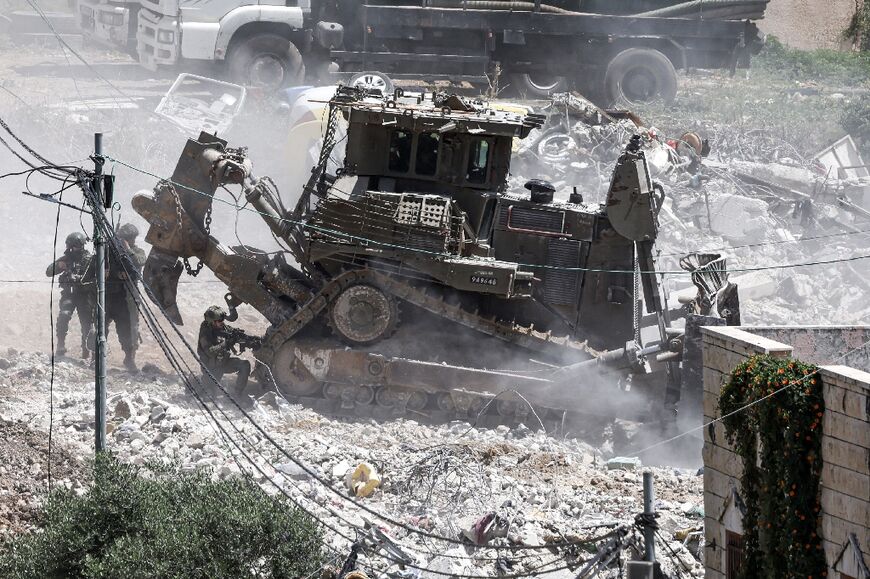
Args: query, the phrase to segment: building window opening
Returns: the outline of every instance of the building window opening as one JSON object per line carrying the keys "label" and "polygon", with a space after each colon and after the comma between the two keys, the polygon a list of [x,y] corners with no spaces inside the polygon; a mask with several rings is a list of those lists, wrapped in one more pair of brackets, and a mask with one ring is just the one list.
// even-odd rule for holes
{"label": "building window opening", "polygon": [[737,579],[741,567],[743,562],[743,535],[730,531],[726,531],[726,579]]}
{"label": "building window opening", "polygon": [[419,134],[415,162],[415,171],[416,175],[429,176],[435,175],[437,167],[440,136],[437,132]]}
{"label": "building window opening", "polygon": [[389,148],[389,157],[388,168],[390,172],[401,173],[408,173],[410,165],[412,138],[409,132],[401,130],[394,130],[391,134]]}
{"label": "building window opening", "polygon": [[470,146],[468,168],[466,178],[469,183],[481,184],[486,182],[488,162],[488,157],[490,146],[488,140],[478,139],[471,142]]}

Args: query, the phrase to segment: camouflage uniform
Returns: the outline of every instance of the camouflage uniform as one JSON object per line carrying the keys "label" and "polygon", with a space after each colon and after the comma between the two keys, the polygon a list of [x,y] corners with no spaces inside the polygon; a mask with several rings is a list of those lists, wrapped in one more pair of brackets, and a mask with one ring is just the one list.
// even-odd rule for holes
{"label": "camouflage uniform", "polygon": [[[251,370],[250,362],[240,358],[232,356],[232,350],[225,333],[234,330],[223,323],[227,315],[219,306],[212,306],[206,312],[200,327],[197,349],[197,353],[204,368],[210,372],[219,382],[225,374],[237,374],[235,387],[237,393],[242,393],[247,385]],[[203,382],[207,384],[211,381],[208,375],[204,372]]]}
{"label": "camouflage uniform", "polygon": [[105,316],[107,336],[110,323],[114,323],[117,336],[125,355],[124,364],[129,371],[137,371],[135,357],[139,343],[138,324],[138,310],[136,306],[136,296],[127,289],[127,280],[131,278],[134,284],[138,283],[146,258],[145,251],[134,244],[139,231],[131,224],[125,224],[118,228],[116,235],[118,245],[123,253],[119,256],[109,247],[107,251],[105,310]]}
{"label": "camouflage uniform", "polygon": [[48,267],[45,274],[49,277],[57,276],[61,291],[56,328],[56,355],[63,356],[66,352],[65,340],[73,314],[77,313],[81,328],[81,336],[82,358],[89,359],[88,337],[92,329],[93,321],[91,302],[92,285],[87,284],[85,277],[92,258],[91,254],[84,248],[86,237],[81,233],[72,233],[66,239],[66,252]]}

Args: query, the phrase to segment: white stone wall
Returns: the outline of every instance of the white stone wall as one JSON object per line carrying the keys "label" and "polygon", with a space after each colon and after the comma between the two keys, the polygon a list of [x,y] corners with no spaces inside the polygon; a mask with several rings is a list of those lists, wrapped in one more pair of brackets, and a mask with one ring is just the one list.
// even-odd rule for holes
{"label": "white stone wall", "polygon": [[[870,413],[868,398],[870,394],[870,374],[844,366],[822,366],[821,371],[826,407],[823,423],[821,497],[822,510],[821,535],[829,567],[829,577],[835,577],[833,566],[844,548],[850,532],[857,536],[866,561],[870,552]],[[718,422],[704,431],[704,488],[707,579],[720,579],[725,577],[725,522],[734,518],[734,510],[732,488],[740,488],[741,460],[727,445],[723,423]],[[786,358],[793,352],[790,346],[732,327],[704,328],[704,423],[718,417],[718,398],[724,380],[739,363],[755,354],[768,354]]]}
{"label": "white stone wall", "polygon": [[855,11],[855,0],[770,0],[764,19],[758,23],[761,30],[767,34],[772,34],[790,46],[806,50],[819,48],[836,49],[850,49],[850,43],[842,40],[842,35]]}

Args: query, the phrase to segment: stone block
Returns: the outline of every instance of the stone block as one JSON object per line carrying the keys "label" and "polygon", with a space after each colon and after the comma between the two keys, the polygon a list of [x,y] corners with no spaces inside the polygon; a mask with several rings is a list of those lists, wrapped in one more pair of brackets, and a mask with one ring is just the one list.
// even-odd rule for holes
{"label": "stone block", "polygon": [[[711,442],[711,443],[730,448],[728,444],[724,425],[720,420],[704,428],[704,438],[705,442]],[[712,417],[705,417],[705,423],[709,423],[712,419]]]}
{"label": "stone block", "polygon": [[[857,536],[867,536],[867,529],[870,528],[870,503],[865,499],[860,499],[823,487],[822,488],[820,501],[824,515],[834,517],[863,528],[863,534]],[[836,537],[828,537],[830,538],[836,542]]]}
{"label": "stone block", "polygon": [[870,536],[870,528],[861,525],[856,522],[842,519],[834,516],[829,513],[823,513],[821,524],[822,538],[838,545],[843,545],[847,539],[849,533],[854,533],[859,537],[866,537]]}
{"label": "stone block", "polygon": [[[719,571],[722,569],[721,560],[717,555],[720,551],[719,549],[721,540],[721,525],[717,519],[707,515],[704,520],[705,544],[707,549],[706,558],[706,563],[707,569],[713,569]],[[712,548],[712,545],[716,545],[716,549]]]}
{"label": "stone block", "polygon": [[705,493],[704,498],[704,509],[705,515],[709,515],[718,520],[724,510],[724,499],[711,493]]}
{"label": "stone block", "polygon": [[870,498],[870,476],[829,463],[825,463],[822,468],[821,485],[827,488],[859,499],[866,503]]}
{"label": "stone block", "polygon": [[870,448],[870,428],[867,421],[854,418],[829,410],[827,410],[823,420],[823,434],[826,436],[832,436],[838,439],[866,448]]}
{"label": "stone block", "polygon": [[719,395],[705,390],[703,394],[703,410],[704,416],[707,416],[715,418],[720,416],[719,409]]}
{"label": "stone block", "polygon": [[720,392],[722,387],[725,382],[725,374],[722,372],[713,368],[704,367],[703,378],[704,391],[718,395]]}
{"label": "stone block", "polygon": [[706,327],[701,330],[705,336],[714,336],[725,341],[727,348],[736,352],[745,352],[749,355],[758,354],[769,354],[781,357],[786,357],[791,354],[792,350],[791,346],[757,335],[753,334],[738,327],[730,326]]}
{"label": "stone block", "polygon": [[725,374],[730,374],[737,366],[748,358],[750,354],[741,354],[716,346],[704,347],[703,358],[703,363],[704,367],[714,369]]}
{"label": "stone block", "polygon": [[853,418],[864,420],[868,420],[868,408],[867,403],[868,395],[847,389],[841,385],[829,382],[827,377],[823,377],[823,383],[825,404],[826,408]]}
{"label": "stone block", "polygon": [[822,440],[822,458],[825,463],[840,466],[864,475],[870,475],[870,449],[866,448],[829,436],[824,436]]}
{"label": "stone block", "polygon": [[870,374],[861,370],[847,366],[839,365],[827,365],[820,368],[823,381],[832,383],[843,387],[849,390],[862,394],[870,393]]}
{"label": "stone block", "polygon": [[733,486],[739,489],[740,482],[739,479],[732,477],[711,467],[706,466],[704,470],[704,492],[713,494],[722,499],[729,497]]}
{"label": "stone block", "polygon": [[729,449],[717,444],[705,443],[702,451],[705,468],[710,467],[729,476],[736,478],[740,477],[742,473],[742,461],[738,455]]}

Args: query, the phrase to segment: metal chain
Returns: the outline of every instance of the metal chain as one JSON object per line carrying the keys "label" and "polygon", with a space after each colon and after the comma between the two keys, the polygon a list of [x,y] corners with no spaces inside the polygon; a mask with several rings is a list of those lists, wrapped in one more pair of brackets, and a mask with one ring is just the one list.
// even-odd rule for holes
{"label": "metal chain", "polygon": [[[175,209],[178,229],[183,230],[183,220],[181,204],[177,191],[172,183],[168,181],[163,181],[157,185],[160,190],[166,189],[172,194],[175,205]],[[195,268],[191,266],[188,257],[183,257],[182,260],[185,270],[189,276],[195,277],[200,273],[204,266],[204,262],[200,260]],[[210,227],[212,220],[212,207],[210,204],[205,217],[205,231],[208,236],[210,233]]]}
{"label": "metal chain", "polygon": [[641,315],[641,309],[639,297],[640,295],[640,266],[636,246],[635,250],[633,263],[634,267],[633,278],[633,328],[635,345],[639,348],[641,347],[641,335],[640,331]]}

